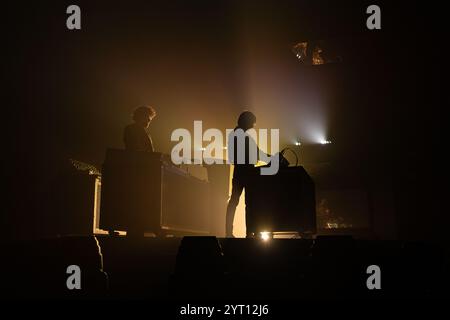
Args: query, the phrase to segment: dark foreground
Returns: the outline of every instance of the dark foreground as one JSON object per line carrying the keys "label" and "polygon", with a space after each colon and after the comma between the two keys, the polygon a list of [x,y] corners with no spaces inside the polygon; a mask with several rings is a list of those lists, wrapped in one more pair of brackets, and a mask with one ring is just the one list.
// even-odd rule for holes
{"label": "dark foreground", "polygon": [[[213,237],[157,238],[137,238],[98,236],[77,237],[73,236],[10,244],[3,244],[2,281],[2,296],[8,299],[34,298],[80,299],[142,299],[172,301],[188,304],[193,301],[235,301],[294,300],[332,298],[360,298],[367,299],[390,298],[448,298],[447,288],[449,284],[449,257],[447,249],[435,244],[379,241],[355,240],[349,237],[325,237],[314,240],[292,239],[273,239],[266,241],[259,239],[217,239]],[[81,289],[69,289],[70,283],[74,284],[74,271],[68,266],[79,266]],[[375,284],[373,267],[379,267],[379,289],[368,289]]]}

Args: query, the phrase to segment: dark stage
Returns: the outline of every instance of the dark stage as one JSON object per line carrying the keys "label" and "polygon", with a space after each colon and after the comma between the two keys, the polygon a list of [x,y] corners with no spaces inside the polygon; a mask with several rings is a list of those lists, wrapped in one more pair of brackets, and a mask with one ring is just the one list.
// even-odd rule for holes
{"label": "dark stage", "polygon": [[193,0],[66,1],[46,0],[26,3],[14,1],[2,4],[2,181],[4,185],[0,238],[1,275],[0,292],[4,300],[139,300],[180,304],[172,310],[177,315],[211,311],[186,307],[192,303],[233,301],[235,306],[256,301],[256,311],[262,313],[282,302],[296,307],[296,302],[349,299],[371,300],[449,298],[449,229],[448,172],[445,110],[448,98],[447,13],[438,1],[216,0],[205,1]]}

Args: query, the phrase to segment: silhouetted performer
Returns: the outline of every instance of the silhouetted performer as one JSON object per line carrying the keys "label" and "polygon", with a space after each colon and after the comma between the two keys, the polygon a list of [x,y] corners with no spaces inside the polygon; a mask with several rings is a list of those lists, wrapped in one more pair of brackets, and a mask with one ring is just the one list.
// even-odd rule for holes
{"label": "silhouetted performer", "polygon": [[[231,163],[234,163],[234,167],[232,183],[232,189],[231,196],[228,203],[226,215],[226,237],[233,237],[233,224],[236,208],[239,202],[240,197],[244,189],[249,183],[255,173],[256,175],[255,165],[258,159],[259,153],[260,151],[255,142],[250,136],[246,135],[245,140],[245,148],[244,163],[242,164],[237,163],[238,157],[237,137],[232,137],[233,133],[229,135],[228,148],[229,152],[228,156]],[[256,117],[251,111],[245,111],[239,115],[237,127],[233,130],[241,129],[245,132],[250,129],[254,128],[256,121]],[[248,197],[246,196],[245,202],[246,206],[246,214],[249,209]],[[251,156],[250,152],[254,152],[253,154],[257,158]],[[230,144],[234,144],[234,148],[232,148]],[[249,230],[247,230],[247,237],[249,234]]]}
{"label": "silhouetted performer", "polygon": [[133,117],[134,123],[127,126],[124,131],[124,137],[123,137],[126,150],[137,151],[154,152],[152,140],[147,130],[151,121],[156,116],[156,112],[153,107],[146,106],[142,106],[134,109]]}

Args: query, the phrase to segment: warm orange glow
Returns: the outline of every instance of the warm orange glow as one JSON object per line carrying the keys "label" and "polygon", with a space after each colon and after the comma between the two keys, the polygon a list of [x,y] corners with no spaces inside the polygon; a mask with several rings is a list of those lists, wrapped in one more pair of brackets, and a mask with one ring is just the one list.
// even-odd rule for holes
{"label": "warm orange glow", "polygon": [[[246,236],[245,212],[245,211],[245,188],[242,194],[238,205],[236,208],[234,222],[233,235],[236,237],[241,238],[245,238]],[[230,169],[229,192],[229,196],[231,195],[232,183],[232,181],[234,166],[230,165]]]}
{"label": "warm orange glow", "polygon": [[264,231],[262,232],[260,232],[261,239],[264,241],[266,241],[270,240],[270,232]]}

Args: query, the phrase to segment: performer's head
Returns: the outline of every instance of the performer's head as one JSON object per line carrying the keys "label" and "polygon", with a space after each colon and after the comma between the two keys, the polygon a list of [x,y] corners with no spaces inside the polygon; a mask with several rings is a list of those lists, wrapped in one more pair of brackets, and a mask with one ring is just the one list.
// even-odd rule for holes
{"label": "performer's head", "polygon": [[238,119],[238,128],[240,128],[244,130],[245,131],[249,129],[254,127],[256,123],[256,117],[252,112],[248,111],[245,111],[241,113]]}
{"label": "performer's head", "polygon": [[134,122],[143,127],[146,128],[148,127],[152,119],[156,116],[156,112],[154,108],[150,106],[141,106],[137,108],[136,108],[133,113],[133,118]]}

